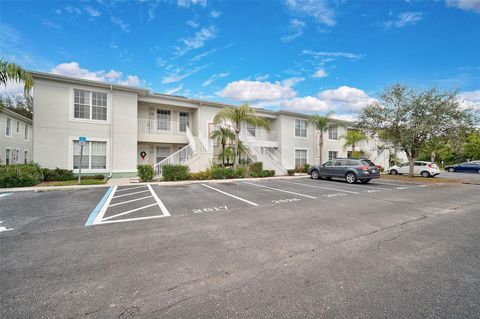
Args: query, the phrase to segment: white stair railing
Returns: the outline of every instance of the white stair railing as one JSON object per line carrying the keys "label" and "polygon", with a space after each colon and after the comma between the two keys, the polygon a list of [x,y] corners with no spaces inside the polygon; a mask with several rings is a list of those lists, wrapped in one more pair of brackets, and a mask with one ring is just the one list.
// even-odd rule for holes
{"label": "white stair railing", "polygon": [[176,165],[181,164],[189,159],[195,153],[191,145],[189,144],[187,145],[176,152],[167,157],[161,161],[154,165],[154,170],[157,177],[158,177],[162,176],[163,170],[163,166],[166,165]]}
{"label": "white stair railing", "polygon": [[194,152],[198,151],[197,150],[196,142],[195,138],[192,133],[189,126],[187,124],[186,127],[186,134],[188,141],[189,139],[189,144],[190,144],[193,151]]}
{"label": "white stair railing", "polygon": [[198,136],[201,143],[205,151],[205,152],[209,153],[213,153],[213,144],[211,140],[212,139],[207,138],[202,134],[204,133],[199,132]]}
{"label": "white stair railing", "polygon": [[265,146],[257,146],[251,144],[247,139],[242,139],[242,141],[248,148],[247,156],[253,161],[261,161],[266,158],[272,162],[282,173],[286,173],[286,169],[283,167],[281,159],[281,153],[277,150],[273,148],[263,147]]}

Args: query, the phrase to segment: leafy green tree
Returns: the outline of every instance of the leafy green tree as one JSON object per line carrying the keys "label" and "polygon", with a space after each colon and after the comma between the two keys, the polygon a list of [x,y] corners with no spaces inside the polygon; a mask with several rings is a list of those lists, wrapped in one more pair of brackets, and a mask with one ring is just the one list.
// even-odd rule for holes
{"label": "leafy green tree", "polygon": [[14,63],[11,63],[2,59],[0,62],[0,84],[7,86],[8,81],[17,82],[15,83],[24,82],[24,90],[26,95],[33,86],[33,79],[31,75],[25,70],[20,66]]}
{"label": "leafy green tree", "polygon": [[[270,130],[270,122],[266,119],[259,117],[256,113],[254,109],[247,104],[244,104],[238,107],[226,107],[222,109],[215,115],[214,119],[214,123],[219,124],[223,121],[229,121],[233,125],[235,134],[234,145],[234,154],[238,154],[239,137],[241,130],[241,125],[243,122],[265,128],[265,129]],[[238,156],[236,156],[234,160],[234,168],[236,168],[238,164]]]}
{"label": "leafy green tree", "polygon": [[228,146],[220,152],[219,157],[222,161],[222,165],[225,166],[225,162],[230,165],[230,161],[235,158],[235,156],[234,149],[230,146]]}
{"label": "leafy green tree", "polygon": [[462,132],[472,128],[477,121],[472,112],[461,108],[457,92],[440,90],[436,88],[420,91],[415,90],[403,85],[396,84],[385,89],[380,95],[379,103],[374,103],[364,108],[359,116],[358,127],[371,134],[381,132],[382,138],[398,149],[404,151],[409,161],[409,176],[413,176],[414,162],[430,140],[450,140]]}
{"label": "leafy green tree", "polygon": [[319,148],[320,156],[319,158],[320,164],[324,163],[322,157],[323,153],[324,137],[323,138],[324,133],[331,129],[338,127],[340,124],[333,122],[331,118],[334,112],[329,112],[325,115],[315,114],[311,115],[308,121],[309,124],[314,126],[319,133]]}
{"label": "leafy green tree", "polygon": [[[226,127],[219,126],[219,127],[211,132],[210,137],[210,138],[214,139],[217,143],[221,145],[222,150],[221,153],[225,153],[226,145],[235,138],[235,134],[230,128]],[[223,156],[221,157],[220,157],[222,161],[222,165],[225,165],[225,158],[227,158]]]}
{"label": "leafy green tree", "polygon": [[352,148],[352,152],[355,152],[356,145],[358,145],[358,143],[362,141],[367,140],[367,136],[361,131],[355,130],[348,130],[346,134],[340,137],[344,139],[345,141],[344,146],[343,144],[344,149],[350,147]]}
{"label": "leafy green tree", "polygon": [[465,159],[472,160],[480,160],[480,131],[476,131],[468,136],[463,144],[462,151],[462,155]]}

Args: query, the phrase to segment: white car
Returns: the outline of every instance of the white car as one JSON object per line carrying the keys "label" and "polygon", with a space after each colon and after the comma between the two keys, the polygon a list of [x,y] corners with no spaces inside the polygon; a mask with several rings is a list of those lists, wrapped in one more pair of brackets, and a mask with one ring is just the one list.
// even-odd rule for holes
{"label": "white car", "polygon": [[[414,161],[414,175],[419,175],[423,177],[428,177],[435,176],[440,174],[440,170],[438,166],[434,163],[422,161]],[[389,167],[387,171],[390,175],[405,174],[409,173],[409,162]]]}

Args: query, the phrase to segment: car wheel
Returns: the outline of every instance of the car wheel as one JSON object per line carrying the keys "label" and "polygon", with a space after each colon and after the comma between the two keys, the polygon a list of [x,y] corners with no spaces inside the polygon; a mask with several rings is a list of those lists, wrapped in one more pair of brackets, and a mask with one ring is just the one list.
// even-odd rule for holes
{"label": "car wheel", "polygon": [[363,179],[360,181],[364,184],[365,184],[369,183],[371,179]]}
{"label": "car wheel", "polygon": [[448,171],[450,172],[454,172],[455,171],[454,168],[449,168]]}
{"label": "car wheel", "polygon": [[313,170],[312,170],[311,174],[311,178],[314,179],[319,179],[320,175],[319,177],[319,172],[315,169]]}
{"label": "car wheel", "polygon": [[479,175],[480,173],[480,168],[478,171]]}
{"label": "car wheel", "polygon": [[389,174],[392,175],[398,175],[398,171],[394,169],[393,169],[391,170],[390,170]]}
{"label": "car wheel", "polygon": [[350,172],[345,175],[345,179],[347,183],[352,184],[356,183],[357,179],[357,177],[355,173]]}
{"label": "car wheel", "polygon": [[422,177],[430,177],[431,176],[429,172],[427,171],[422,171],[421,174]]}

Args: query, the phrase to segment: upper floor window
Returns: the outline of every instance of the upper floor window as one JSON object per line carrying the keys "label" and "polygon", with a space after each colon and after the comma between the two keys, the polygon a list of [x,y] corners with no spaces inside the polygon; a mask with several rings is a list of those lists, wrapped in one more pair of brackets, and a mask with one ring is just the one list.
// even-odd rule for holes
{"label": "upper floor window", "polygon": [[247,124],[247,130],[250,135],[254,137],[256,136],[256,126],[252,124],[248,123]]}
{"label": "upper floor window", "polygon": [[7,136],[11,136],[11,119],[7,117],[6,120],[6,128],[5,135]]}
{"label": "upper floor window", "polygon": [[169,110],[157,110],[157,128],[158,130],[169,131],[170,129],[171,111]]}
{"label": "upper floor window", "polygon": [[307,121],[305,120],[295,119],[295,136],[298,137],[307,137]]}
{"label": "upper floor window", "polygon": [[20,134],[20,121],[16,121],[16,133],[19,134]]}
{"label": "upper floor window", "polygon": [[338,140],[338,129],[337,127],[333,127],[328,129],[328,139],[331,140]]}
{"label": "upper floor window", "polygon": [[88,91],[84,90],[74,89],[74,118],[79,119],[84,119],[106,121],[107,119],[107,93],[99,92]]}
{"label": "upper floor window", "polygon": [[25,141],[27,141],[29,137],[29,129],[28,125],[25,125],[24,130],[24,137]]}
{"label": "upper floor window", "polygon": [[182,132],[186,132],[189,125],[189,113],[187,112],[179,112],[179,131]]}

